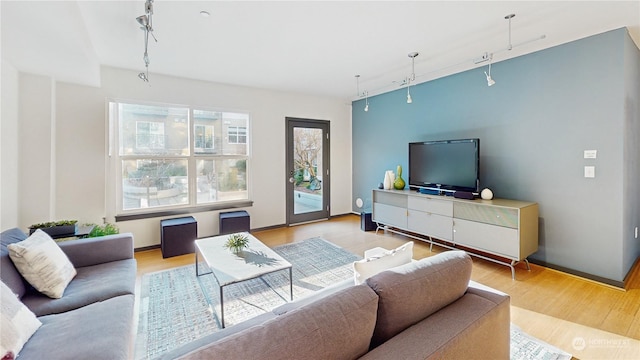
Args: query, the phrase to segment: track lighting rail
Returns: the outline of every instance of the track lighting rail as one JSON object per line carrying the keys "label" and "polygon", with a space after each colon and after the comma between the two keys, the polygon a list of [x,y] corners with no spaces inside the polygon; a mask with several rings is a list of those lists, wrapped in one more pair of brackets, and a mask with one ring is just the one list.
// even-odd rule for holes
{"label": "track lighting rail", "polygon": [[503,17],[509,21],[508,43],[506,47],[490,52],[486,52],[477,57],[464,60],[458,63],[417,75],[415,73],[415,59],[418,55],[418,52],[412,52],[407,55],[412,61],[412,71],[411,75],[400,80],[391,81],[393,83],[374,89],[370,89],[360,92],[360,75],[356,75],[357,83],[357,98],[366,98],[365,112],[369,110],[368,96],[371,94],[379,94],[390,90],[391,86],[403,87],[407,87],[407,103],[412,103],[412,99],[410,93],[410,86],[420,78],[429,76],[434,73],[440,73],[452,68],[458,68],[469,64],[470,62],[476,65],[483,65],[488,62],[488,69],[485,73],[488,87],[496,83],[491,76],[491,65],[494,59],[494,55],[509,51],[517,47],[525,45],[537,41],[545,39],[546,35],[544,34],[534,38],[523,41],[519,43],[513,44],[511,34],[511,23],[516,14],[510,14]]}

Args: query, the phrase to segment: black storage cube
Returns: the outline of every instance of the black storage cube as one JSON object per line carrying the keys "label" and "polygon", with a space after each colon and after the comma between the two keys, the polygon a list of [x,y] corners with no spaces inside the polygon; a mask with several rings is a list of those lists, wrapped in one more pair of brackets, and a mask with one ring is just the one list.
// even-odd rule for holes
{"label": "black storage cube", "polygon": [[371,231],[376,230],[376,226],[372,220],[372,214],[370,213],[362,212],[361,215],[361,230],[364,231]]}
{"label": "black storage cube", "polygon": [[234,233],[241,232],[250,232],[250,216],[246,211],[242,210],[241,211],[237,211],[221,213],[219,215],[219,234],[221,235]]}
{"label": "black storage cube", "polygon": [[192,216],[186,217],[161,220],[161,249],[163,258],[171,257],[185,254],[194,253],[194,242],[197,238],[197,222]]}

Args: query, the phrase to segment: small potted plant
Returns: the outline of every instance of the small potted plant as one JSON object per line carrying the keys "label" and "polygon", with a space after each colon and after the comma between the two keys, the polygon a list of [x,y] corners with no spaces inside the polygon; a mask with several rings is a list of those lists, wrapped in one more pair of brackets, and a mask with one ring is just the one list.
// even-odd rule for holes
{"label": "small potted plant", "polygon": [[77,220],[60,220],[62,221],[40,223],[34,224],[29,227],[29,234],[31,234],[38,229],[40,229],[48,234],[52,237],[67,235],[71,235],[75,234]]}
{"label": "small potted plant", "polygon": [[233,234],[229,235],[225,244],[224,245],[225,248],[230,249],[233,253],[237,254],[247,247],[249,243],[249,239],[246,235],[240,234]]}

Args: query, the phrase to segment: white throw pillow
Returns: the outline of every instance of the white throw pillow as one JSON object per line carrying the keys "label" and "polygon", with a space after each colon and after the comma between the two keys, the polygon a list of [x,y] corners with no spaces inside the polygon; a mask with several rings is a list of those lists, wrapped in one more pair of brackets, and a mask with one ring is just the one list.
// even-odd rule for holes
{"label": "white throw pillow", "polygon": [[67,286],[76,274],[76,270],[65,254],[50,236],[41,230],[37,230],[30,236],[26,239],[20,242],[8,245],[9,254],[11,259],[18,270],[22,275],[35,289],[52,298],[61,298]]}
{"label": "white throw pillow", "polygon": [[413,242],[409,242],[397,248],[372,257],[354,262],[354,280],[356,285],[363,283],[368,278],[378,273],[391,268],[409,263],[412,261],[413,253]]}
{"label": "white throw pillow", "polygon": [[0,281],[0,356],[4,357],[10,354],[9,358],[15,358],[28,340],[42,324],[30,310],[23,304],[19,300],[9,287]]}

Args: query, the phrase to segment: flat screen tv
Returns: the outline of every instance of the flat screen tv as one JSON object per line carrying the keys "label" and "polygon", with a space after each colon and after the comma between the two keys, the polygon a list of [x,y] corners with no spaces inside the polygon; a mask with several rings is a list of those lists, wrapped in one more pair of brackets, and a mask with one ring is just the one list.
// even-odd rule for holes
{"label": "flat screen tv", "polygon": [[452,194],[456,191],[479,192],[479,162],[480,142],[478,138],[472,139],[449,140],[418,142],[409,143],[409,185],[411,189],[418,189],[433,190],[443,194]]}

